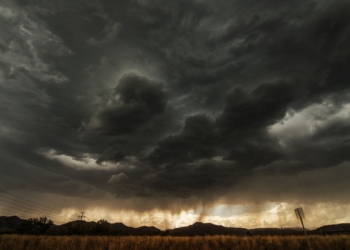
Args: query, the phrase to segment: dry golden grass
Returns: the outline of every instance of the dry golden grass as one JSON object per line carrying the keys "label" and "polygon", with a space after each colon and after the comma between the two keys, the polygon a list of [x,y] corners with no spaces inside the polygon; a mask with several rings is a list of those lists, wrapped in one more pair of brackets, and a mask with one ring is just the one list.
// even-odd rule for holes
{"label": "dry golden grass", "polygon": [[[248,237],[226,236],[207,236],[183,237],[161,236],[102,236],[36,236],[14,235],[0,235],[0,249],[5,250],[96,250],[146,250],[155,249],[160,250],[164,249],[171,250],[179,249],[180,250],[193,250],[197,249],[212,250],[218,249],[223,250],[229,249],[236,250],[298,250],[309,249],[304,237],[298,236],[258,236]],[[350,250],[350,235],[336,235],[334,236],[310,236],[312,250]]]}

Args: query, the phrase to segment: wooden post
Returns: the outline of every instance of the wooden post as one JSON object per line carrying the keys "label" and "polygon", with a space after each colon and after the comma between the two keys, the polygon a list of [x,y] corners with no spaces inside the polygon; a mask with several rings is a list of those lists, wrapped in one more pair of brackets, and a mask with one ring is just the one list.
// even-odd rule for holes
{"label": "wooden post", "polygon": [[303,208],[298,208],[296,209],[295,210],[295,211],[299,218],[301,222],[305,235],[306,238],[308,243],[309,249],[311,250],[311,246],[306,232],[304,225],[302,216],[300,212],[300,210]]}

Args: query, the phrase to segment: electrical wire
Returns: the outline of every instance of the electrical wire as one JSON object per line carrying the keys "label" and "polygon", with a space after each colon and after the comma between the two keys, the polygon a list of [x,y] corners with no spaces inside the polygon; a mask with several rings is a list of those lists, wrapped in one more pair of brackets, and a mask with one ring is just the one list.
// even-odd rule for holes
{"label": "electrical wire", "polygon": [[[18,190],[19,189],[18,186],[15,185],[11,183],[10,184],[8,180],[5,180],[3,179],[7,177],[5,177],[0,175],[0,178],[2,178],[2,182],[1,180],[0,185],[4,185],[5,183],[5,187],[7,184],[7,187],[13,188]],[[31,193],[32,194],[26,194],[33,197],[36,199],[38,198],[41,199],[43,198],[37,195],[35,195]],[[59,206],[62,204],[59,204],[53,201],[50,201],[50,202],[55,204]],[[56,209],[51,207],[45,206],[48,208],[55,210],[58,210]]]}
{"label": "electrical wire", "polygon": [[[45,213],[37,211],[33,209],[28,208],[23,206],[18,205],[1,199],[0,200],[1,203],[2,202],[6,204],[2,204],[0,203],[0,205],[8,207],[14,209],[18,209],[23,211],[32,213],[37,214],[41,214],[42,216],[53,217],[60,218],[59,216]],[[8,204],[10,205],[7,205]]]}

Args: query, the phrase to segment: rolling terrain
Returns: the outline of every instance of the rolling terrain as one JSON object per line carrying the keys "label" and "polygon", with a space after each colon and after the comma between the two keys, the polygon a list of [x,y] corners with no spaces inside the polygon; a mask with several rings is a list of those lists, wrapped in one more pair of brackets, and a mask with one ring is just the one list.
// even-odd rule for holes
{"label": "rolling terrain", "polygon": [[[135,235],[150,235],[148,236],[157,235],[188,236],[205,235],[229,235],[242,236],[265,235],[303,235],[303,231],[299,228],[258,228],[252,229],[229,227],[207,223],[197,222],[191,225],[185,227],[181,227],[173,229],[161,230],[155,227],[142,226],[137,228],[127,226],[120,222],[114,223],[109,223],[105,221],[103,223],[95,222],[89,222],[81,220],[77,220],[60,225],[51,225],[45,232],[45,234],[56,235]],[[27,221],[15,216],[0,216],[0,233],[23,233],[23,224]],[[329,234],[350,234],[350,223],[341,223],[343,224],[326,225],[313,230],[308,230],[308,234],[316,234],[320,235]]]}

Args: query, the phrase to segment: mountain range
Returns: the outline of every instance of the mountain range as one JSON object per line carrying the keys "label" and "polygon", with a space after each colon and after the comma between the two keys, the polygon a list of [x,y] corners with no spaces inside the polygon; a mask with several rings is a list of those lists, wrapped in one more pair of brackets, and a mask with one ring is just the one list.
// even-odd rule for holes
{"label": "mountain range", "polygon": [[[60,235],[102,235],[106,234],[117,235],[166,235],[183,236],[206,235],[259,235],[301,235],[305,232],[300,228],[258,228],[252,229],[229,227],[207,223],[197,222],[191,225],[185,227],[181,227],[173,229],[161,230],[155,227],[150,227],[144,226],[136,228],[127,226],[122,223],[109,223],[105,221],[96,223],[97,222],[89,222],[81,220],[77,220],[60,225],[51,225],[48,230],[45,231],[45,234]],[[4,216],[0,216],[0,233],[23,233],[23,226],[27,221],[15,216],[8,217]],[[344,224],[326,225],[313,230],[307,230],[309,234],[335,234],[350,233],[350,223],[342,223]]]}

